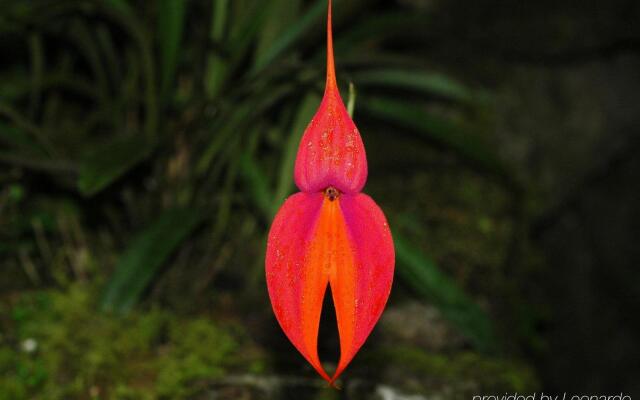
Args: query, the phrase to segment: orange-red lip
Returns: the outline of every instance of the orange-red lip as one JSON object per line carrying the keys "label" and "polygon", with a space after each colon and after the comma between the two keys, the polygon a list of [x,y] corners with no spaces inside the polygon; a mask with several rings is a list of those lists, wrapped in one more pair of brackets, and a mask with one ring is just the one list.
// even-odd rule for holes
{"label": "orange-red lip", "polygon": [[[349,363],[363,344],[382,313],[391,288],[394,266],[394,249],[390,231],[383,213],[370,197],[364,194],[349,195],[345,194],[332,201],[322,193],[297,193],[288,199],[278,213],[272,225],[268,240],[266,263],[266,270],[269,293],[275,314],[282,328],[294,345],[322,376],[329,381],[335,380]],[[330,380],[320,362],[317,352],[317,339],[321,310],[327,285],[331,285],[340,339],[341,356],[337,369]]]}

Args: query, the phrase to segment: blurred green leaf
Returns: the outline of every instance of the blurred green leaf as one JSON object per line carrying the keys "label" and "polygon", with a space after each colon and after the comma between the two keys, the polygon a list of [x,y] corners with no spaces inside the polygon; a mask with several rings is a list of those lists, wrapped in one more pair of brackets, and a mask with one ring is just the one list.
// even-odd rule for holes
{"label": "blurred green leaf", "polygon": [[256,151],[262,135],[262,130],[258,128],[251,130],[248,134],[248,141],[242,145],[243,151],[239,158],[239,165],[240,171],[247,185],[248,194],[267,221],[271,218],[274,205],[272,201],[272,195],[268,176],[264,172],[264,168],[261,168],[259,161],[256,158]]}
{"label": "blurred green leaf", "polygon": [[466,102],[470,102],[473,98],[473,92],[460,83],[448,77],[441,74],[431,73],[421,70],[389,69],[374,69],[358,72],[353,74],[353,79],[358,85],[388,88],[396,88],[410,90],[433,96],[433,95],[457,101]]}
{"label": "blurred green leaf", "polygon": [[213,6],[212,10],[213,14],[211,17],[211,25],[210,38],[215,41],[220,41],[224,36],[227,25],[228,9],[229,4],[229,0],[213,0]]}
{"label": "blurred green leaf", "polygon": [[13,202],[19,202],[23,199],[24,195],[24,187],[21,185],[17,184],[13,184],[9,186],[8,191],[8,199]]}
{"label": "blurred green leaf", "polygon": [[257,2],[253,0],[236,0],[232,1],[234,13],[230,18],[235,22],[229,25],[229,39],[225,45],[225,49],[232,53],[230,57],[230,65],[235,66],[243,59],[248,49],[255,45],[257,38],[268,15],[268,7],[265,7],[265,2]]}
{"label": "blurred green leaf", "polygon": [[102,297],[101,305],[104,310],[126,313],[135,305],[148,285],[168,258],[203,219],[201,214],[197,211],[192,209],[173,209],[164,212],[156,221],[137,235],[120,259]]}
{"label": "blurred green leaf", "polygon": [[117,84],[122,81],[122,68],[120,62],[120,57],[117,50],[112,33],[106,24],[100,23],[96,28],[97,43],[104,61],[112,83]]}
{"label": "blurred green leaf", "polygon": [[160,0],[158,4],[158,34],[161,58],[161,77],[162,81],[161,88],[162,98],[166,101],[168,96],[169,90],[173,82],[175,72],[179,57],[179,52],[186,12],[186,1],[166,0]]}
{"label": "blurred green leaf", "polygon": [[[227,65],[221,56],[219,51],[211,50],[207,58],[207,66],[205,76],[205,88],[207,95],[211,98],[215,97],[219,92],[227,69]],[[212,42],[220,45],[224,37],[226,28],[229,8],[229,0],[214,0],[213,3],[211,19],[211,28],[209,36]]]}
{"label": "blurred green leaf", "polygon": [[397,270],[401,279],[419,295],[439,309],[443,316],[453,323],[480,351],[489,352],[497,349],[491,321],[486,313],[458,287],[456,283],[441,272],[433,261],[409,244],[402,236],[395,232],[394,239],[398,264]]}
{"label": "blurred green leaf", "polygon": [[93,87],[94,91],[98,93],[98,97],[104,101],[106,101],[109,92],[107,74],[105,69],[105,65],[99,51],[99,47],[95,45],[97,41],[93,27],[88,20],[77,18],[70,23],[68,33],[69,37],[74,44],[81,52],[91,69],[94,78]]}
{"label": "blurred green leaf", "polygon": [[382,41],[390,37],[405,35],[409,33],[415,36],[417,32],[423,30],[427,21],[424,14],[417,13],[397,12],[389,12],[381,14],[367,16],[367,18],[359,19],[357,23],[353,24],[349,24],[349,29],[335,37],[335,44],[334,48],[337,53],[347,53],[352,52],[364,45],[371,48],[371,44]]}
{"label": "blurred green leaf", "polygon": [[[131,65],[127,65],[125,71],[130,74],[129,78],[133,78],[137,78],[137,66],[140,65],[142,74],[140,76],[144,81],[145,116],[146,118],[144,131],[146,136],[149,141],[155,140],[158,134],[158,124],[159,120],[158,103],[158,91],[156,79],[156,61],[153,56],[152,40],[149,36],[149,31],[142,21],[138,19],[134,12],[126,12],[120,11],[115,7],[116,13],[113,12],[114,8],[113,5],[104,9],[128,34],[133,40],[137,48],[133,51],[130,47],[128,54],[130,58]],[[118,5],[127,3],[123,1],[117,1],[113,3]],[[134,84],[133,79],[130,83],[127,77],[124,82]],[[129,73],[128,69],[133,67],[134,73]],[[139,90],[136,86],[136,95]]]}
{"label": "blurred green leaf", "polygon": [[429,114],[424,107],[417,106],[406,101],[389,98],[377,97],[379,98],[363,98],[359,103],[359,107],[373,117],[393,123],[421,134],[433,141],[450,148],[465,158],[476,163],[486,169],[504,176],[510,176],[509,170],[491,149],[473,133],[445,118]]}
{"label": "blurred green leaf", "polygon": [[231,210],[233,198],[233,190],[237,177],[240,164],[236,159],[237,149],[240,141],[232,139],[232,147],[229,148],[231,154],[234,159],[228,162],[228,166],[220,192],[218,207],[216,215],[216,220],[213,231],[214,242],[216,242],[222,234],[226,231],[231,215]]}
{"label": "blurred green leaf", "polygon": [[278,38],[274,40],[269,49],[264,51],[264,55],[256,59],[254,67],[254,72],[260,71],[276,59],[298,40],[316,23],[323,17],[326,10],[327,4],[326,0],[317,0],[315,4],[302,16],[298,20],[298,22],[293,25],[281,34]]}
{"label": "blurred green leaf", "polygon": [[204,148],[195,168],[196,174],[204,174],[209,168],[213,161],[228,145],[232,136],[241,130],[250,119],[251,113],[250,104],[243,104],[235,109],[224,122],[216,126],[212,127],[213,134],[209,142]]}
{"label": "blurred green leaf", "polygon": [[15,139],[19,135],[29,133],[38,143],[44,151],[51,155],[55,155],[58,153],[47,134],[43,130],[42,128],[29,119],[22,115],[20,111],[12,105],[0,101],[0,116],[6,117],[18,130],[13,131],[13,136]]}
{"label": "blurred green leaf", "polygon": [[252,157],[249,153],[245,152],[240,159],[240,167],[242,175],[247,184],[248,191],[252,199],[263,214],[266,220],[269,220],[275,212],[274,207],[273,196],[271,192],[268,179],[263,170]]}
{"label": "blurred green leaf", "polygon": [[106,4],[110,6],[114,9],[126,15],[133,15],[133,11],[130,5],[127,0],[106,0]]}
{"label": "blurred green leaf", "polygon": [[268,14],[261,30],[255,52],[255,56],[257,60],[263,59],[271,49],[273,44],[283,32],[289,27],[293,25],[298,18],[300,10],[300,0],[271,0],[264,6],[269,8]]}
{"label": "blurred green leaf", "polygon": [[4,143],[14,150],[18,150],[41,156],[46,154],[39,144],[34,141],[30,136],[23,131],[13,126],[0,122],[0,143]]}
{"label": "blurred green leaf", "polygon": [[33,118],[36,114],[38,107],[40,106],[43,82],[43,78],[45,66],[45,61],[43,41],[41,35],[35,33],[30,35],[29,40],[29,44],[31,59],[31,95],[29,111],[29,117]]}
{"label": "blurred green leaf", "polygon": [[281,159],[280,170],[275,195],[274,202],[278,208],[287,196],[293,191],[293,180],[295,161],[298,147],[304,131],[314,115],[319,106],[321,99],[315,92],[309,92],[301,102],[294,120],[291,131],[285,144]]}
{"label": "blurred green leaf", "polygon": [[26,68],[22,67],[15,67],[9,70],[0,70],[0,101],[12,102],[28,93],[31,88],[31,77]]}
{"label": "blurred green leaf", "polygon": [[142,135],[128,135],[118,137],[105,145],[97,146],[94,150],[90,151],[81,163],[77,185],[81,193],[86,196],[91,196],[99,192],[107,187],[147,157],[153,148]]}
{"label": "blurred green leaf", "polygon": [[357,92],[355,86],[351,81],[349,84],[348,98],[347,103],[347,107],[348,113],[351,118],[353,118],[354,113],[355,109],[355,105],[357,96]]}

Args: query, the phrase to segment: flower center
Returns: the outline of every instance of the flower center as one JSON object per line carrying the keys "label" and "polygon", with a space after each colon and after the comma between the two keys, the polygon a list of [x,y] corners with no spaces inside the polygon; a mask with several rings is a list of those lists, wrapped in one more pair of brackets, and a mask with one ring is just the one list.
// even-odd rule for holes
{"label": "flower center", "polygon": [[324,190],[324,192],[325,196],[331,201],[333,201],[339,197],[341,195],[340,194],[339,190],[331,186]]}

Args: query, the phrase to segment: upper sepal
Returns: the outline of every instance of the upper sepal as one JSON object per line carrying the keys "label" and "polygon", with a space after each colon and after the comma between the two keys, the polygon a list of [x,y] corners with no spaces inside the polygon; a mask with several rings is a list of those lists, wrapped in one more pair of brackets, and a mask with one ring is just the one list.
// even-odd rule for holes
{"label": "upper sepal", "polygon": [[365,149],[359,132],[349,115],[340,96],[337,87],[328,85],[320,107],[307,128],[300,143],[295,164],[295,183],[302,192],[316,192],[332,186],[345,193],[356,193],[361,191],[365,184],[367,176],[367,163]]}
{"label": "upper sepal", "polygon": [[305,131],[298,150],[295,166],[295,183],[302,192],[317,192],[332,186],[344,193],[353,194],[360,192],[364,186],[367,176],[367,164],[365,151],[361,137],[340,96],[336,78],[333,46],[332,23],[332,4],[329,0],[328,5],[327,34],[327,64],[325,93],[320,106],[314,117]]}

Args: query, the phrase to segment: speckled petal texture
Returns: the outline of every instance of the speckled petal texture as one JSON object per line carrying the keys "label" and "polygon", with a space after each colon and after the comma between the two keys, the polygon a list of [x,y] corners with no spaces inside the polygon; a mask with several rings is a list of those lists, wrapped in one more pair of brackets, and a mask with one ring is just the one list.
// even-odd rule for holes
{"label": "speckled petal texture", "polygon": [[391,290],[395,263],[395,253],[391,233],[386,219],[382,211],[370,197],[364,194],[340,196],[340,204],[348,234],[348,239],[354,255],[355,265],[354,290],[353,303],[343,302],[336,298],[340,293],[334,281],[339,281],[345,270],[337,266],[338,279],[331,280],[331,284],[339,327],[352,322],[347,320],[341,321],[341,315],[349,315],[353,312],[354,335],[349,342],[340,331],[341,345],[341,354],[338,367],[332,379],[336,379],[352,359],[368,337],[383,312]]}
{"label": "speckled petal texture", "polygon": [[[313,236],[324,197],[322,193],[298,193],[288,198],[277,214],[268,235],[266,259],[266,275],[268,290],[274,313],[284,332],[295,347],[324,378],[328,380],[328,376],[323,370],[317,355],[317,335],[322,304],[328,280],[327,276],[318,276],[317,265],[309,265],[307,253]],[[306,304],[302,305],[304,297]]]}
{"label": "speckled petal texture", "polygon": [[338,367],[331,381],[336,379],[353,358],[368,336],[382,313],[391,289],[394,267],[394,249],[390,231],[383,213],[371,198],[363,194],[343,195],[333,202],[320,193],[298,193],[289,198],[277,214],[269,234],[266,261],[267,284],[274,312],[281,326],[293,344],[324,378],[329,380],[320,363],[317,352],[317,337],[322,304],[327,285],[331,285],[339,331],[341,355]]}
{"label": "speckled petal texture", "polygon": [[328,87],[318,111],[307,128],[300,143],[295,166],[295,182],[300,190],[309,192],[322,190],[332,185],[344,193],[356,193],[362,190],[365,184],[367,176],[367,162],[363,143],[360,135],[354,123],[350,117],[336,88]]}

